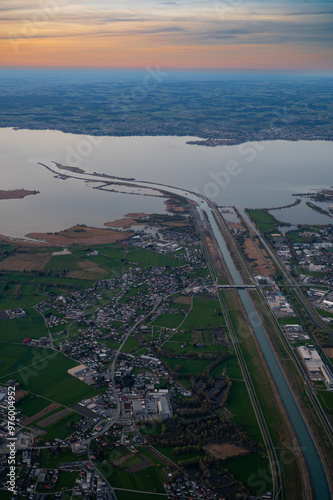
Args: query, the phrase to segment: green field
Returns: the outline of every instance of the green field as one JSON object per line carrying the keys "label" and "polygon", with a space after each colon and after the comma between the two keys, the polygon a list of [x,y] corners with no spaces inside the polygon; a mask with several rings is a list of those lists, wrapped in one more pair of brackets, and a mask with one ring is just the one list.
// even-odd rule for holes
{"label": "green field", "polygon": [[0,298],[0,310],[23,308],[24,310],[27,308],[31,308],[40,302],[46,299],[48,297],[41,293],[36,295],[32,294],[22,294],[18,299],[16,294],[8,291],[5,291]]}
{"label": "green field", "polygon": [[232,357],[232,358],[227,360],[224,366],[226,366],[226,374],[232,379],[237,379],[242,381],[243,377],[238,361],[236,357]]}
{"label": "green field", "polygon": [[0,341],[16,342],[20,343],[24,338],[29,337],[37,339],[44,336],[48,336],[47,328],[46,328],[43,317],[38,312],[31,308],[32,309],[25,309],[27,315],[26,317],[4,320],[0,321]]}
{"label": "green field", "polygon": [[123,352],[127,352],[128,353],[136,349],[139,345],[139,341],[134,336],[130,336],[125,343],[122,349]]}
{"label": "green field", "polygon": [[[75,430],[73,426],[76,423],[83,417],[75,412],[71,412],[71,413],[60,419],[54,423],[53,423],[47,427],[43,427],[42,429],[48,432],[40,438],[44,442],[48,441],[52,441],[56,438],[64,439],[72,434]],[[38,422],[35,422],[34,425],[38,426]]]}
{"label": "green field", "polygon": [[73,462],[87,460],[87,455],[83,455],[79,457],[71,452],[70,448],[60,448],[56,455],[49,452],[48,449],[41,449],[40,458],[40,467],[45,468],[57,468],[60,463]]}
{"label": "green field", "polygon": [[[170,303],[169,308],[173,308],[182,309],[186,311],[190,309],[191,307],[191,302],[188,303],[182,300],[182,297],[180,297],[177,298]],[[184,297],[183,298],[184,299],[190,298],[191,297]]]}
{"label": "green field", "polygon": [[[270,490],[272,486],[272,482],[262,481],[261,471],[265,471],[268,479],[270,475],[269,459],[260,452],[256,452],[246,455],[227,459],[223,462],[223,466],[253,494],[258,494]],[[264,489],[259,489],[264,487]]]}
{"label": "green field", "polygon": [[177,313],[163,313],[151,323],[149,323],[153,326],[158,326],[168,328],[176,328],[181,324],[185,317],[185,315]]}
{"label": "green field", "polygon": [[92,263],[97,264],[112,271],[116,271],[121,270],[124,266],[122,262],[118,259],[113,258],[106,255],[100,255],[96,256],[92,256],[87,259],[86,260]]}
{"label": "green field", "polygon": [[[2,500],[7,500],[8,498],[8,500],[12,498],[13,494],[6,489],[7,490],[1,489],[0,490],[0,496]],[[117,496],[119,499],[118,495],[117,493]],[[125,497],[123,497],[124,499],[125,500]]]}
{"label": "green field", "polygon": [[271,232],[278,232],[278,224],[277,220],[264,209],[246,209],[247,212],[251,219],[254,221],[260,232],[264,233],[266,232],[270,233]]}
{"label": "green field", "polygon": [[198,296],[195,296],[194,299],[193,306],[186,319],[182,327],[185,329],[203,329],[213,327],[217,327],[224,326],[225,322],[222,313],[218,299],[209,299]]}
{"label": "green field", "polygon": [[227,403],[227,408],[232,415],[231,420],[235,421],[248,435],[258,442],[262,442],[262,437],[252,405],[248,394],[246,386],[244,381],[232,380],[232,384]]}
{"label": "green field", "polygon": [[126,259],[128,262],[132,262],[143,265],[148,267],[153,266],[159,266],[164,267],[168,266],[172,268],[182,266],[186,264],[186,262],[180,259],[171,257],[171,256],[158,253],[150,250],[144,249],[139,249],[141,250],[136,250],[127,254]]}
{"label": "green field", "polygon": [[45,270],[54,270],[58,271],[69,270],[75,270],[79,269],[79,265],[80,259],[76,256],[72,254],[64,254],[66,255],[52,256],[50,260],[45,267]]}
{"label": "green field", "polygon": [[48,406],[51,402],[41,397],[31,394],[27,394],[21,399],[16,403],[17,407],[25,416],[30,417]]}
{"label": "green field", "polygon": [[77,365],[77,363],[58,352],[46,348],[38,349],[32,347],[20,345],[6,344],[1,343],[0,346],[0,383],[3,383],[10,379],[14,379],[19,382],[21,389],[27,390],[64,405],[71,406],[83,399],[91,396],[96,393],[86,384],[68,374],[67,370]]}
{"label": "green field", "polygon": [[316,309],[317,313],[322,316],[326,317],[333,318],[333,314],[332,312],[328,312],[328,311],[317,308]]}
{"label": "green field", "polygon": [[[107,480],[109,481],[113,488],[119,488],[131,490],[146,491],[152,492],[165,493],[163,485],[166,479],[163,469],[151,466],[137,473],[132,474],[117,467],[113,467],[111,474],[107,475]],[[107,465],[103,467],[103,463],[98,466],[102,473],[106,470]],[[130,495],[128,498],[132,498]]]}
{"label": "green field", "polygon": [[180,343],[187,342],[189,343],[194,341],[193,340],[192,331],[186,330],[188,331],[184,331],[180,330],[182,331],[178,331],[174,334],[170,336],[169,341],[172,341]]}
{"label": "green field", "polygon": [[202,373],[204,370],[211,362],[210,360],[195,360],[191,359],[173,358],[164,358],[164,361],[170,368],[173,372],[177,365],[181,367],[179,374],[183,376],[191,373],[196,374]]}
{"label": "green field", "polygon": [[315,229],[311,227],[304,227],[300,230],[294,231],[287,231],[286,236],[291,243],[308,243],[311,238],[311,236],[300,236],[299,233],[301,233],[305,231],[308,232],[316,232],[316,229]]}
{"label": "green field", "polygon": [[197,345],[193,345],[193,339],[191,339],[191,344],[184,346],[181,342],[177,342],[172,339],[164,344],[163,343],[163,348],[171,352],[176,355],[192,353],[192,352],[199,353],[223,352],[227,352],[227,347],[223,346],[210,344],[211,345],[201,345],[199,348]]}
{"label": "green field", "polygon": [[294,316],[287,316],[289,317],[280,318],[278,321],[279,324],[282,325],[300,325],[301,323],[298,317]]}
{"label": "green field", "polygon": [[329,410],[332,412],[333,408],[333,392],[329,391],[323,391],[319,390],[321,391],[317,391],[318,398],[322,401],[323,401],[323,405],[324,409]]}
{"label": "green field", "polygon": [[177,464],[180,461],[186,460],[197,457],[199,456],[204,457],[206,454],[204,450],[200,452],[192,453],[183,453],[175,455],[172,453],[174,449],[174,447],[170,446],[156,446],[157,450],[175,463]]}
{"label": "green field", "polygon": [[123,462],[122,461],[121,468],[124,469],[125,469],[134,465],[136,465],[143,462],[142,461],[142,460],[138,455],[134,454],[130,457]]}
{"label": "green field", "polygon": [[120,343],[114,340],[108,339],[99,339],[97,342],[100,344],[104,344],[108,347],[112,349],[116,350],[120,347]]}

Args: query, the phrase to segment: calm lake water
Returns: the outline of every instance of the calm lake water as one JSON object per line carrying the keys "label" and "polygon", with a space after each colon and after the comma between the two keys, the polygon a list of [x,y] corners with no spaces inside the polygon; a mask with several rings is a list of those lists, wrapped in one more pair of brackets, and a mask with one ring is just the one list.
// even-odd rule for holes
{"label": "calm lake water", "polygon": [[[54,178],[53,174],[37,163],[42,162],[52,167],[52,160],[67,165],[78,166],[88,172],[103,172],[107,174],[166,184],[201,192],[220,205],[232,205],[254,208],[281,206],[294,202],[293,193],[309,192],[316,188],[333,186],[332,170],[333,142],[317,141],[272,141],[235,146],[211,148],[185,144],[196,137],[92,137],[68,134],[55,131],[40,131],[0,129],[1,181],[0,189],[36,189],[41,193],[21,200],[0,200],[0,232],[17,238],[34,231],[57,231],[78,223],[102,227],[104,223],[118,218],[129,212],[161,212],[166,208],[162,199],[131,194],[110,193],[92,189],[92,185],[75,179],[62,180]],[[272,212],[278,219],[294,223],[331,223],[332,219],[312,211],[303,202],[296,208]]]}

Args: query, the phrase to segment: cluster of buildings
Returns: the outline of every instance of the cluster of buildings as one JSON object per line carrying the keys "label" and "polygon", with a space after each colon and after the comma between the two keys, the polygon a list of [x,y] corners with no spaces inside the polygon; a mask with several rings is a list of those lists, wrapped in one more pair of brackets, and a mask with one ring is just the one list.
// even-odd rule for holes
{"label": "cluster of buildings", "polygon": [[43,336],[38,339],[34,339],[30,337],[27,337],[23,339],[22,344],[26,345],[42,347],[47,347],[51,346],[51,339],[52,338]]}
{"label": "cluster of buildings", "polygon": [[299,261],[299,264],[303,266],[310,271],[321,272],[325,272],[329,269],[333,262],[333,258],[331,252],[325,252],[325,250],[331,249],[333,245],[332,243],[326,243],[316,243],[312,244],[306,243],[294,243],[293,248],[295,253],[298,257]]}
{"label": "cluster of buildings", "polygon": [[325,365],[320,356],[320,355],[313,345],[307,345],[305,346],[301,346],[296,349],[307,370],[309,374],[311,380],[315,382],[323,381],[328,388],[333,388],[333,374],[330,368],[326,365]]}
{"label": "cluster of buildings", "polygon": [[168,498],[178,498],[182,499],[191,498],[209,500],[225,500],[225,496],[221,496],[218,492],[214,491],[209,488],[198,483],[195,480],[188,477],[184,478],[178,478],[168,483],[164,483],[164,487],[168,495]]}
{"label": "cluster of buildings", "polygon": [[[333,313],[333,293],[330,289],[314,288],[310,288],[307,292],[308,297],[314,308],[320,309],[329,313]],[[328,315],[323,317],[323,321],[329,323],[333,321],[333,318]]]}
{"label": "cluster of buildings", "polygon": [[[113,395],[112,387],[109,385],[106,391],[101,394],[94,396],[91,398],[80,401],[79,406],[82,407],[82,413],[86,413],[90,416],[94,415],[99,417],[103,419],[110,418],[113,416],[116,405],[115,399]],[[89,411],[84,411],[83,409],[87,410]]]}
{"label": "cluster of buildings", "polygon": [[59,469],[48,469],[38,470],[37,468],[36,473],[37,478],[38,476],[38,482],[41,483],[44,490],[49,490],[54,489],[58,481],[59,477]]}
{"label": "cluster of buildings", "polygon": [[290,303],[282,293],[276,285],[270,289],[264,289],[263,291],[266,301],[270,308],[277,318],[280,318],[292,316],[296,316],[294,309]]}
{"label": "cluster of buildings", "polygon": [[173,413],[167,388],[166,390],[159,390],[156,392],[145,394],[144,393],[140,394],[133,393],[121,396],[121,402],[123,411],[122,414],[126,416],[130,414],[137,420],[153,420],[157,418],[164,419],[172,418]]}
{"label": "cluster of buildings", "polygon": [[288,324],[284,325],[280,325],[283,332],[288,339],[289,341],[293,342],[298,341],[309,340],[309,336],[301,325],[297,324]]}
{"label": "cluster of buildings", "polygon": [[112,497],[109,494],[109,487],[105,482],[102,477],[97,471],[87,464],[86,466],[82,468],[75,483],[73,490],[73,496],[84,497],[85,495],[94,494],[94,498],[97,500],[107,500]]}
{"label": "cluster of buildings", "polygon": [[291,250],[286,240],[280,233],[276,233],[271,235],[273,245],[275,249],[275,251],[279,258],[283,263],[288,270],[291,271],[291,266],[290,262],[292,258],[292,255]]}
{"label": "cluster of buildings", "polygon": [[88,498],[93,498],[96,500],[111,500],[114,498],[109,487],[104,480],[101,474],[88,463],[84,462],[72,462],[60,463],[58,468],[40,468],[36,461],[34,466],[21,470],[21,477],[17,482],[17,489],[19,493],[13,495],[12,499],[27,498],[30,500],[47,500],[49,497],[62,499],[67,498],[68,492],[60,491],[54,493],[63,474],[68,473],[76,474],[75,484],[71,488],[73,497]]}
{"label": "cluster of buildings", "polygon": [[25,317],[27,316],[26,312],[22,309],[20,308],[16,308],[18,309],[9,309],[1,312],[8,316],[7,317],[7,318],[4,317],[3,319],[13,319]]}

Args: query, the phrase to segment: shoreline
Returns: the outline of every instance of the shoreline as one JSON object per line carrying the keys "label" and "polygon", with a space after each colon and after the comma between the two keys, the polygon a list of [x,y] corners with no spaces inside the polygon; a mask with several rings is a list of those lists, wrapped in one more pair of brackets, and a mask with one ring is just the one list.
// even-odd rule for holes
{"label": "shoreline", "polygon": [[27,196],[40,194],[40,191],[36,190],[16,189],[12,189],[14,190],[0,190],[0,200],[21,199],[25,198]]}
{"label": "shoreline", "polygon": [[[17,126],[6,126],[0,125],[0,129],[11,129],[17,131],[23,130],[38,131],[47,131],[60,132],[64,134],[87,136],[88,137],[115,137],[119,138],[124,137],[176,137],[183,138],[194,137],[199,140],[187,141],[186,144],[191,145],[196,145],[210,147],[223,146],[230,146],[239,145],[252,142],[259,142],[282,141],[290,142],[311,141],[333,142],[333,137],[320,136],[316,137],[304,134],[297,137],[290,138],[290,136],[281,134],[280,136],[268,137],[270,136],[260,137],[256,134],[250,135],[240,138],[228,137],[226,133],[224,137],[209,137],[194,132],[189,134],[177,132],[166,134],[165,132],[140,134],[133,133],[105,134],[92,134],[91,131],[86,131],[82,130],[78,132],[71,130],[67,130],[64,127],[48,128]],[[207,144],[205,143],[210,142],[221,141],[221,144]]]}
{"label": "shoreline", "polygon": [[35,247],[50,247],[54,246],[61,247],[66,247],[70,245],[81,244],[79,245],[112,244],[127,239],[135,234],[133,231],[120,230],[108,228],[100,228],[83,225],[75,225],[62,231],[52,232],[44,232],[27,233],[24,238],[16,237],[11,237],[7,235],[0,234],[0,242],[22,246]]}

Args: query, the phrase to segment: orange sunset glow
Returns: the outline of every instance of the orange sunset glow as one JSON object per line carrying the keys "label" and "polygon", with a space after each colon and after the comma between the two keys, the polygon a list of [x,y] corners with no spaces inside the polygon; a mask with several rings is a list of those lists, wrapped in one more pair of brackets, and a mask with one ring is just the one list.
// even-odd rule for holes
{"label": "orange sunset glow", "polygon": [[86,0],[44,0],[27,2],[23,0],[2,0],[0,30],[0,66],[120,67],[127,68],[158,64],[164,67],[185,68],[222,68],[299,69],[333,69],[332,30],[332,14],[329,3],[321,2],[302,3],[294,2],[251,2],[215,0],[211,2],[195,1],[169,2],[144,1],[139,3],[132,1],[103,1],[93,2]]}

